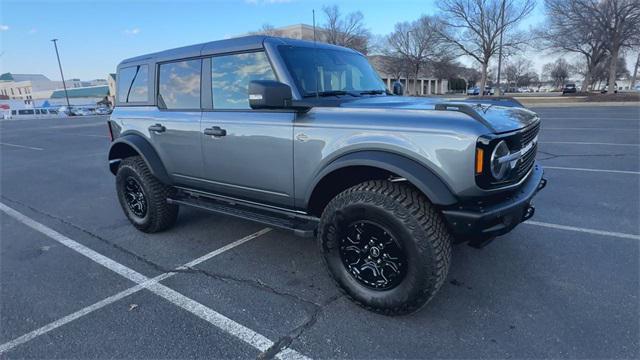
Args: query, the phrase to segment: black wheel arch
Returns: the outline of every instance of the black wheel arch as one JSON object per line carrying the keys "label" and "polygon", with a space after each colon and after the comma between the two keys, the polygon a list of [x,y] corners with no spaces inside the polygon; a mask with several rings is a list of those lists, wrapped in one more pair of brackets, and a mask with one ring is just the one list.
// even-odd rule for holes
{"label": "black wheel arch", "polygon": [[326,197],[326,188],[322,186],[338,174],[352,168],[357,169],[365,168],[373,172],[374,178],[370,178],[356,179],[357,183],[351,184],[347,188],[362,181],[381,179],[389,175],[394,175],[405,179],[419,190],[435,205],[446,206],[455,204],[459,201],[454,194],[441,178],[432,170],[412,159],[396,153],[381,151],[356,151],[342,156],[332,161],[317,173],[306,194],[304,206],[311,213],[318,213],[318,207],[318,202],[327,203],[332,199]]}
{"label": "black wheel arch", "polygon": [[170,184],[171,182],[167,172],[161,160],[153,146],[142,136],[135,134],[128,134],[118,138],[111,144],[108,157],[110,170],[115,176],[121,161],[126,158],[132,156],[140,156],[145,162],[154,177],[164,184]]}

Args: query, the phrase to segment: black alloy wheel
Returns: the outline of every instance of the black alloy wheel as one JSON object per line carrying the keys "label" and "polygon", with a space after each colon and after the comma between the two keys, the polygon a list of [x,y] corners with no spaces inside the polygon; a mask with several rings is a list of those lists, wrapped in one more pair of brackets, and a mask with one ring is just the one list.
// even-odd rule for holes
{"label": "black alloy wheel", "polygon": [[126,178],[125,183],[124,195],[125,195],[127,205],[133,214],[141,218],[144,218],[147,212],[147,201],[142,187],[134,177],[130,176]]}
{"label": "black alloy wheel", "polygon": [[407,264],[406,254],[400,244],[386,228],[374,222],[366,220],[358,220],[347,226],[343,235],[340,240],[339,252],[343,264],[351,276],[364,286],[376,290],[387,290],[396,287],[403,279],[406,274]]}

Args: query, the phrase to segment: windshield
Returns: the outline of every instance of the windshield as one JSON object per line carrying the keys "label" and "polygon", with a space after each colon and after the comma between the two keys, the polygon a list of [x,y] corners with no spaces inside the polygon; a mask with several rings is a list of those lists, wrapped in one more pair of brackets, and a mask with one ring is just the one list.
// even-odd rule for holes
{"label": "windshield", "polygon": [[304,47],[279,46],[279,50],[285,62],[287,67],[303,97],[322,96],[334,96],[345,95],[358,96],[366,94],[373,95],[386,93],[385,85],[365,57],[359,54],[346,51],[322,48]]}

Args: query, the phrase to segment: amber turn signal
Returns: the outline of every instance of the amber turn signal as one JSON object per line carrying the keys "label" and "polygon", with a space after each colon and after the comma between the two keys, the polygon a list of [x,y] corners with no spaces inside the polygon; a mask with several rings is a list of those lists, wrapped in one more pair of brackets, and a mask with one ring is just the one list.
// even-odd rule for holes
{"label": "amber turn signal", "polygon": [[481,148],[477,148],[476,151],[476,169],[475,167],[476,174],[480,174],[484,171],[483,170],[484,150]]}

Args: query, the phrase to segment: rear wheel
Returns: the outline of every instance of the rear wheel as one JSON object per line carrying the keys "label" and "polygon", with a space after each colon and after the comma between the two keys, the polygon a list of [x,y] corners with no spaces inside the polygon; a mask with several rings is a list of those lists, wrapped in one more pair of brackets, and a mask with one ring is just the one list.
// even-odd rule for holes
{"label": "rear wheel", "polygon": [[323,255],[331,276],[352,300],[369,310],[389,315],[399,315],[417,311],[431,299],[442,285],[448,272],[451,254],[450,236],[440,215],[427,198],[414,188],[405,184],[377,180],[359,184],[339,194],[326,207],[320,221],[318,238]]}
{"label": "rear wheel", "polygon": [[116,187],[119,201],[126,216],[135,227],[143,232],[152,233],[168,229],[175,224],[178,212],[178,206],[166,202],[171,191],[171,187],[164,185],[153,176],[142,158],[137,156],[124,159],[118,169],[116,176]]}

